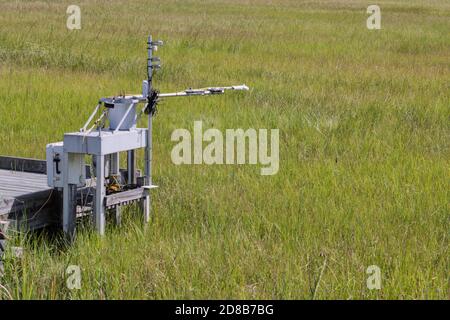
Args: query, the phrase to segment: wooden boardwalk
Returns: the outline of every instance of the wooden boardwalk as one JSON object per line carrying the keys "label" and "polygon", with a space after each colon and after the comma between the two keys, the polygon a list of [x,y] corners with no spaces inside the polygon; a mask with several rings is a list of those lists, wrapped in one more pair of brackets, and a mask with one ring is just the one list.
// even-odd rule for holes
{"label": "wooden boardwalk", "polygon": [[[5,222],[9,222],[11,226],[25,230],[39,229],[48,226],[61,226],[62,210],[62,190],[52,188],[47,185],[46,162],[42,160],[22,158],[0,156],[0,225]],[[103,204],[107,210],[114,209],[118,206],[125,205],[145,198],[148,192],[142,185],[143,181],[140,170],[136,170],[138,184],[135,188],[114,193],[105,196]],[[93,207],[96,183],[95,179],[91,179],[89,166],[86,166],[86,187],[77,188],[75,217],[80,217],[91,214]],[[129,173],[124,169],[119,170],[124,181]]]}
{"label": "wooden boardwalk", "polygon": [[10,221],[14,225],[18,227],[24,226],[27,230],[41,228],[59,222],[59,211],[57,207],[59,195],[55,190],[47,185],[47,178],[45,170],[45,161],[41,160],[34,160],[17,158],[1,157],[0,160],[0,221]]}
{"label": "wooden boardwalk", "polygon": [[[0,197],[5,198],[18,198],[28,195],[26,194],[53,190],[47,184],[47,176],[43,174],[26,172],[15,171],[5,170],[0,170]],[[2,208],[0,207],[0,213]]]}

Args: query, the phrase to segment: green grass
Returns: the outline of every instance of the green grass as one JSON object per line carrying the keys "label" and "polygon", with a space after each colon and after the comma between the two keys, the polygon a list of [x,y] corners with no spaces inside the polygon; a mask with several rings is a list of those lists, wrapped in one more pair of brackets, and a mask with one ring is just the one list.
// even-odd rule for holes
{"label": "green grass", "polygon": [[[7,261],[0,298],[7,298],[6,289],[14,299],[230,298],[371,299],[449,298],[450,162],[450,7],[447,1],[377,1],[382,13],[382,30],[370,31],[366,27],[368,1],[296,1],[292,0],[204,1],[78,1],[82,11],[82,30],[66,30],[66,7],[73,2],[46,1],[0,1],[0,154],[44,158],[46,143],[62,140],[62,133],[79,129],[101,96],[138,91],[145,76],[146,35],[150,32],[167,43],[158,52],[164,64],[154,83],[163,91],[219,84],[247,84],[253,89],[247,94],[233,94],[219,97],[171,100],[160,106],[154,125],[154,182],[161,187],[153,193],[153,221],[144,227],[137,211],[131,208],[121,229],[109,223],[106,237],[100,238],[89,228],[81,230],[74,246],[64,249],[46,238],[18,236],[14,241],[25,247],[24,257]],[[170,159],[172,131],[177,128],[192,129],[194,120],[202,120],[205,128],[280,128],[280,170],[275,176],[260,176],[258,166],[195,165],[175,166]],[[82,269],[82,290],[67,290],[64,270],[73,263]],[[382,273],[382,290],[369,291],[366,286],[366,267],[378,264]]]}

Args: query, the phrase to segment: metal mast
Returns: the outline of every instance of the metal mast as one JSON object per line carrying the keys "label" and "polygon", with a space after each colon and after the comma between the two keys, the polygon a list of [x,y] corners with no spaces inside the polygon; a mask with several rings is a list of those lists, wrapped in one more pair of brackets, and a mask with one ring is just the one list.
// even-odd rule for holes
{"label": "metal mast", "polygon": [[[157,91],[153,89],[152,82],[154,69],[160,69],[159,58],[153,56],[153,50],[157,51],[157,47],[163,45],[163,41],[152,41],[152,37],[150,34],[147,42],[148,48],[147,71],[147,84],[144,80],[143,89],[143,96],[147,96],[147,103],[146,112],[148,115],[148,121],[147,142],[145,150],[145,166],[146,184],[150,189],[152,185],[152,174],[151,170],[152,160],[152,118],[156,111],[157,95]],[[144,202],[144,218],[145,222],[148,222],[150,217],[150,193],[148,190],[148,195]]]}

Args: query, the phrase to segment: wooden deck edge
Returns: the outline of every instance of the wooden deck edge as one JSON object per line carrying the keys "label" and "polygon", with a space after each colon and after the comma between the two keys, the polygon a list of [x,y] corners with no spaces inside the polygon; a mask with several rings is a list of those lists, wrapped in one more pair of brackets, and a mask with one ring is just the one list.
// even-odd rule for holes
{"label": "wooden deck edge", "polygon": [[45,174],[47,173],[46,162],[45,160],[26,158],[17,157],[3,156],[0,155],[0,169],[6,170],[19,171],[35,173]]}
{"label": "wooden deck edge", "polygon": [[30,194],[15,199],[9,198],[0,201],[0,210],[3,212],[8,212],[8,214],[0,214],[0,220],[4,220],[7,219],[11,224],[11,229],[26,230],[34,230],[43,228],[48,226],[60,224],[61,200],[60,202],[61,192],[54,189],[52,189]]}

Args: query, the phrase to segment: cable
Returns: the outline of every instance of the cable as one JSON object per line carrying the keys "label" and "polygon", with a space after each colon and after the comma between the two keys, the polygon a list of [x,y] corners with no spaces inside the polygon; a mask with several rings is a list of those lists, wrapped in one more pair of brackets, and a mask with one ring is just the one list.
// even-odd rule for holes
{"label": "cable", "polygon": [[[53,194],[54,190],[55,189],[51,189],[50,195],[49,195],[47,199],[41,207],[36,211],[32,217],[24,220],[22,221],[26,222],[34,219],[47,204],[50,200]],[[14,199],[18,200],[15,198],[14,198]]]}

